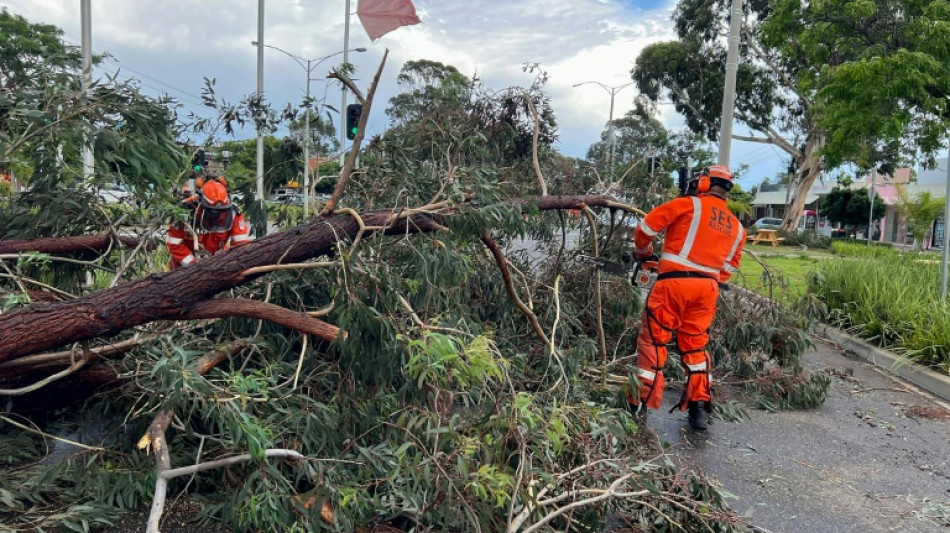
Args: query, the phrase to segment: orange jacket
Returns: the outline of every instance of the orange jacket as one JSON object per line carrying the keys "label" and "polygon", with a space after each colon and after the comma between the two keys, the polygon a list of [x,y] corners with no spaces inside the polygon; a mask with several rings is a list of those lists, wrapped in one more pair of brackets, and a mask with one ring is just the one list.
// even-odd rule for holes
{"label": "orange jacket", "polygon": [[[200,230],[200,224],[193,224],[198,231],[197,235],[193,234],[185,224],[176,221],[169,226],[166,244],[171,255],[170,268],[173,269],[191,264],[196,260],[195,253],[196,244],[213,255],[219,251],[229,247],[245,244],[251,240],[250,228],[240,211],[235,208],[236,212],[231,226],[228,231],[214,232],[205,232]],[[200,206],[196,211],[194,221],[201,221],[202,210]]]}
{"label": "orange jacket", "polygon": [[710,275],[722,282],[727,281],[739,266],[746,233],[739,221],[728,209],[725,200],[709,194],[680,197],[659,206],[652,210],[638,226],[635,235],[635,252],[640,256],[652,254],[652,238],[666,230],[666,235],[660,260],[659,273],[675,271],[691,271]]}

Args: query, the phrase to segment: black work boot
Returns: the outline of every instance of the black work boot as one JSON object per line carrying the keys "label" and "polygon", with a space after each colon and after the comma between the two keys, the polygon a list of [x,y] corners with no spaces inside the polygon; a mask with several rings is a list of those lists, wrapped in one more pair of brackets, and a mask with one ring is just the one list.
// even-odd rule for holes
{"label": "black work boot", "polygon": [[705,431],[707,428],[707,413],[705,407],[705,402],[700,402],[689,402],[688,407],[688,421],[691,428],[695,430]]}
{"label": "black work boot", "polygon": [[638,426],[645,427],[647,423],[648,413],[648,407],[644,404],[633,404],[627,403],[627,408],[633,416],[634,419]]}

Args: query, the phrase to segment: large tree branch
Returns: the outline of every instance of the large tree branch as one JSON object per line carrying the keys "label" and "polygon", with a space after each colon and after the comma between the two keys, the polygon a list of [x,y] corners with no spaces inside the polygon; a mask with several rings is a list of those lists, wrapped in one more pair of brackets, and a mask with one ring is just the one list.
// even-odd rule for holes
{"label": "large tree branch", "polygon": [[339,336],[339,328],[304,313],[293,311],[277,305],[246,299],[214,299],[194,304],[179,318],[186,319],[211,319],[233,317],[253,318],[276,323],[300,332],[314,335],[329,342],[337,340]]}
{"label": "large tree branch", "polygon": [[140,241],[138,237],[130,236],[119,236],[117,240],[112,234],[102,234],[100,235],[89,235],[16,240],[0,240],[0,254],[12,254],[28,252],[35,252],[51,254],[58,254],[89,251],[94,252],[103,252],[118,242],[127,247],[136,247]]}
{"label": "large tree branch", "polygon": [[480,236],[482,241],[492,254],[501,272],[506,291],[510,299],[515,305],[528,319],[532,328],[541,341],[547,346],[552,344],[540,324],[536,315],[521,299],[514,288],[509,265],[504,255],[499,246],[486,231],[481,231]]}
{"label": "large tree branch", "polygon": [[[331,253],[342,242],[350,241],[361,232],[365,236],[375,233],[398,235],[445,230],[443,219],[457,213],[460,209],[446,207],[441,214],[420,212],[406,213],[396,210],[380,210],[361,214],[359,220],[348,213],[321,217],[295,228],[267,236],[251,243],[224,251],[187,267],[147,276],[83,297],[55,303],[34,305],[0,314],[0,361],[9,360],[84,340],[113,335],[127,329],[158,320],[179,320],[199,303],[212,299],[215,295],[256,278],[243,275],[248,269],[284,263],[296,263]],[[643,211],[606,196],[549,196],[508,200],[511,206],[531,206],[539,210],[581,209],[585,206],[614,208],[641,215]]]}

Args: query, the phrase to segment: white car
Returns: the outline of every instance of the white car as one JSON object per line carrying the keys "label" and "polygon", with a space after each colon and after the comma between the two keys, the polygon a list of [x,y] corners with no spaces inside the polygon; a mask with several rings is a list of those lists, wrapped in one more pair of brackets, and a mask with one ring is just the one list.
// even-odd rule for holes
{"label": "white car", "polygon": [[122,184],[115,183],[104,185],[98,192],[98,197],[102,202],[107,204],[126,203],[132,200],[132,195]]}

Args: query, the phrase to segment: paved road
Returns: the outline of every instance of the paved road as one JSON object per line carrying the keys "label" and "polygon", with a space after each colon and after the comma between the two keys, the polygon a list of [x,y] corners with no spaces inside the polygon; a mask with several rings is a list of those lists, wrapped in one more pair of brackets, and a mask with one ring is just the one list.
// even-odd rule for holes
{"label": "paved road", "polygon": [[750,411],[751,419],[736,424],[716,420],[705,435],[687,431],[684,413],[665,414],[681,391],[668,389],[665,399],[666,406],[657,417],[651,412],[650,425],[661,439],[669,443],[677,460],[694,465],[710,479],[739,498],[730,503],[741,514],[746,514],[752,524],[774,532],[945,532],[950,528],[950,410],[947,405],[839,350],[829,344],[820,343],[804,357],[809,370],[834,375],[827,402],[817,410],[774,413]]}

